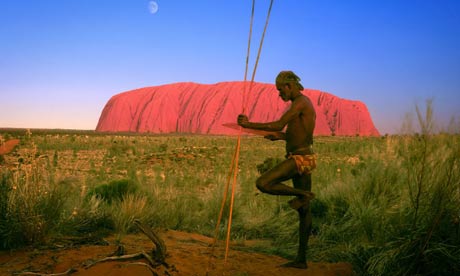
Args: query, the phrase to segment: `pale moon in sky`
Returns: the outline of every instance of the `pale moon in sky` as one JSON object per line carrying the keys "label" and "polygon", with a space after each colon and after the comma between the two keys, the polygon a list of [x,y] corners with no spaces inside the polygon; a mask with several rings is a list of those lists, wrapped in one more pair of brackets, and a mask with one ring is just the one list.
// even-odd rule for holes
{"label": "pale moon in sky", "polygon": [[158,4],[154,1],[150,1],[149,4],[149,10],[151,14],[155,14],[158,10]]}

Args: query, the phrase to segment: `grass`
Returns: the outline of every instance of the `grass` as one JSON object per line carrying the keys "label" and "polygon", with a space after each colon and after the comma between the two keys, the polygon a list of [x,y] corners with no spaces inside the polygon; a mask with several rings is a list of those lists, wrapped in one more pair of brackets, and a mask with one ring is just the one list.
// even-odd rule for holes
{"label": "grass", "polygon": [[[133,231],[132,225],[133,219],[141,219],[153,227],[190,231],[212,236],[218,215],[232,155],[236,142],[234,137],[187,135],[156,135],[102,134],[92,132],[34,131],[30,134],[16,130],[3,130],[3,136],[21,139],[21,144],[14,153],[4,156],[0,178],[0,247],[6,249],[45,243],[54,237],[62,235],[87,235],[114,233],[122,236]],[[460,271],[460,169],[460,136],[451,134],[431,134],[430,117],[418,116],[423,131],[417,135],[374,137],[316,137],[315,150],[318,155],[318,167],[313,176],[313,190],[318,197],[312,202],[313,229],[308,256],[313,261],[349,261],[359,275],[444,275]],[[295,254],[297,245],[297,214],[286,205],[288,198],[259,194],[254,184],[259,174],[284,157],[284,143],[271,142],[258,137],[245,137],[242,143],[232,229],[232,240],[257,239],[270,240],[271,246],[264,243],[257,251],[291,257]],[[227,205],[219,234],[222,239],[225,234],[229,208]]]}

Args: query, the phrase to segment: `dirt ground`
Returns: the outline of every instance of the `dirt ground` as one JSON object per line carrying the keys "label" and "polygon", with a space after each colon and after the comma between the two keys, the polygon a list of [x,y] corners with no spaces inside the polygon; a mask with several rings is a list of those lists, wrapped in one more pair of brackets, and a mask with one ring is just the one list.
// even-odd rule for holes
{"label": "dirt ground", "polygon": [[[225,248],[223,242],[219,242],[213,252],[211,250],[212,239],[201,235],[169,230],[160,234],[166,244],[168,257],[166,258],[169,268],[162,266],[155,268],[155,274],[139,262],[146,263],[145,259],[100,262],[94,265],[94,261],[102,259],[115,251],[117,247],[114,237],[108,238],[107,245],[85,245],[69,247],[57,244],[54,249],[29,249],[14,251],[0,252],[0,275],[31,275],[24,272],[36,272],[49,274],[65,272],[72,268],[75,272],[70,275],[101,276],[105,275],[118,276],[134,275],[138,276],[165,275],[185,276],[212,275],[253,275],[268,276],[272,275],[293,276],[307,275],[342,276],[353,275],[352,266],[347,263],[308,263],[308,269],[283,268],[279,266],[289,261],[281,257],[248,252],[246,249],[255,243],[235,243],[230,245],[229,255],[226,264],[224,260]],[[122,236],[121,241],[125,248],[125,254],[134,254],[142,251],[149,252],[155,247],[150,240],[142,234]]]}

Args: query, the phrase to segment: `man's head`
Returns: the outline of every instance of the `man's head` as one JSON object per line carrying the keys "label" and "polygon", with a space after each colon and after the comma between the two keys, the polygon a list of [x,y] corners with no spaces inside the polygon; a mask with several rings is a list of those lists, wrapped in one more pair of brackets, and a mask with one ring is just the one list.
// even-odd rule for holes
{"label": "man's head", "polygon": [[291,71],[281,71],[278,75],[276,79],[276,83],[278,84],[278,83],[283,85],[287,84],[291,85],[295,85],[299,90],[300,91],[304,90],[304,88],[300,82],[301,79],[293,72]]}
{"label": "man's head", "polygon": [[290,71],[281,71],[278,75],[276,79],[276,87],[280,94],[280,96],[284,101],[288,101],[292,98],[293,94],[296,94],[301,92],[304,88],[300,82],[300,79],[294,72]]}

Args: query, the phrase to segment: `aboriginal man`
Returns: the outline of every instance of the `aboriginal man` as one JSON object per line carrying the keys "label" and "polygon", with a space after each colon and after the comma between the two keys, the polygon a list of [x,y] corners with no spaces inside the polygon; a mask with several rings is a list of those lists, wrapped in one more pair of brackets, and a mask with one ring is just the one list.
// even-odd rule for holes
{"label": "aboriginal man", "polygon": [[[286,140],[286,159],[259,177],[256,182],[256,186],[261,192],[273,195],[295,196],[295,198],[289,201],[290,206],[298,211],[299,217],[299,245],[296,259],[294,261],[284,264],[284,267],[307,268],[306,256],[306,252],[312,221],[309,201],[315,196],[311,192],[311,172],[316,166],[316,160],[312,148],[316,114],[310,99],[301,93],[304,88],[300,83],[300,79],[296,74],[291,71],[281,71],[276,78],[276,87],[282,100],[286,102],[291,101],[291,106],[277,121],[262,123],[250,122],[247,116],[242,114],[238,116],[238,123],[241,127],[245,128],[269,131],[274,132],[264,137],[272,141],[279,140]],[[293,187],[281,183],[292,178]],[[285,132],[282,130],[287,126]]]}

